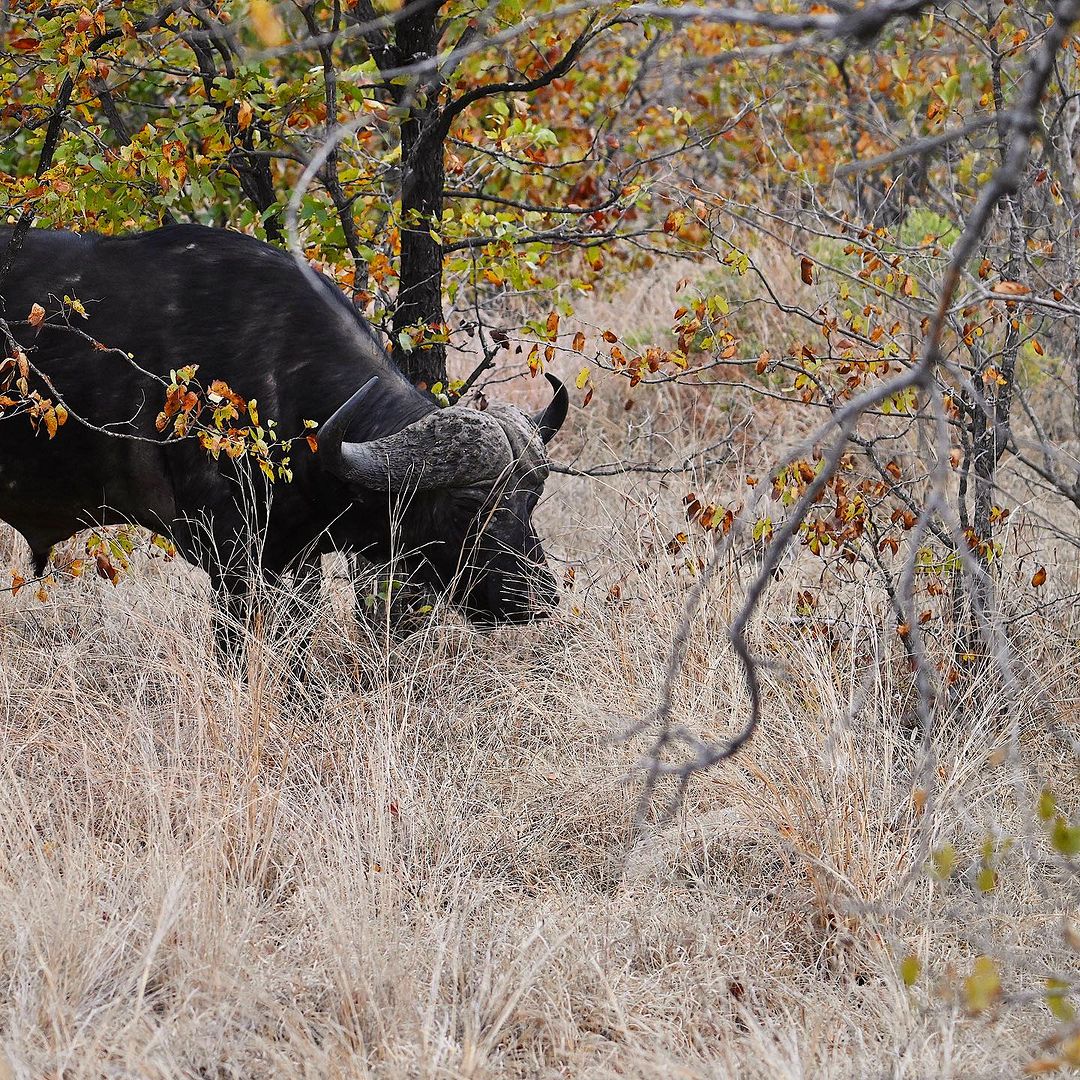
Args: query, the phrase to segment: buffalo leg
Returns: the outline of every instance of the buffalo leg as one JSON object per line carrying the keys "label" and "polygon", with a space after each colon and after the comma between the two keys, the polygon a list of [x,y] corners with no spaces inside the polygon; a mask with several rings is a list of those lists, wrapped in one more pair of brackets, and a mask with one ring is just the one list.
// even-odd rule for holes
{"label": "buffalo leg", "polygon": [[38,579],[43,577],[49,561],[51,553],[51,548],[48,548],[43,551],[32,551],[33,578]]}
{"label": "buffalo leg", "polygon": [[249,608],[250,590],[247,575],[231,572],[211,572],[211,582],[219,605],[215,605],[214,620],[215,643],[219,658],[223,662],[235,660],[242,655]]}
{"label": "buffalo leg", "polygon": [[298,559],[293,568],[294,588],[294,600],[302,616],[309,616],[317,604],[320,596],[322,579],[321,556],[319,552],[314,550],[306,552]]}
{"label": "buffalo leg", "polygon": [[308,663],[311,646],[310,635],[305,634],[303,640],[296,640],[297,627],[309,627],[320,597],[322,580],[321,557],[317,550],[308,550],[292,564],[292,588],[288,592],[288,603],[284,613],[284,622],[276,628],[279,634],[289,639],[292,649],[292,672],[300,683],[306,683],[308,676]]}

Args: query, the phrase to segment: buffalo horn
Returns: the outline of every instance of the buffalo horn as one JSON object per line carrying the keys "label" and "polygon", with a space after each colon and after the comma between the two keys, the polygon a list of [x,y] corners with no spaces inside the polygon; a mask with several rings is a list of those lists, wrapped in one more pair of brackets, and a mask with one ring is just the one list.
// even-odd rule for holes
{"label": "buffalo horn", "polygon": [[324,467],[352,486],[374,491],[401,491],[410,487],[419,490],[446,487],[454,488],[494,479],[506,468],[513,455],[508,439],[497,419],[485,413],[457,408],[436,409],[396,433],[366,442],[344,442],[344,436],[357,409],[375,381],[374,377],[327,420],[319,432],[319,451]]}
{"label": "buffalo horn", "polygon": [[544,443],[549,443],[562,426],[567,416],[569,404],[569,398],[566,388],[560,380],[549,373],[544,374],[553,388],[554,394],[553,399],[543,411],[531,415],[532,422],[537,429]]}
{"label": "buffalo horn", "polygon": [[380,477],[385,477],[385,466],[380,466],[374,454],[370,453],[364,444],[348,443],[343,445],[344,436],[355,414],[378,380],[377,376],[370,379],[343,404],[321,427],[318,434],[318,449],[320,458],[325,468],[347,482],[366,488],[385,487],[385,479],[379,484]]}

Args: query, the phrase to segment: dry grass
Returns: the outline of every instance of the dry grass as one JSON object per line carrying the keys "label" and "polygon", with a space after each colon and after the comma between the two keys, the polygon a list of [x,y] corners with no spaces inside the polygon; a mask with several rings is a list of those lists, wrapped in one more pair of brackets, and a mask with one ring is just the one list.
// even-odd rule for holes
{"label": "dry grass", "polygon": [[[912,688],[869,586],[848,585],[833,641],[807,635],[792,618],[794,583],[780,582],[755,633],[758,650],[771,658],[766,724],[743,757],[695,784],[676,823],[634,827],[640,747],[609,738],[654,703],[688,580],[663,550],[680,517],[680,486],[628,480],[589,484],[559,476],[539,516],[554,553],[574,560],[578,578],[558,617],[538,626],[478,636],[448,614],[401,642],[352,623],[339,580],[312,614],[315,662],[307,691],[289,687],[282,650],[255,642],[244,679],[215,663],[205,582],[187,567],[141,558],[118,588],[96,579],[62,584],[44,606],[27,593],[0,598],[0,957],[0,1077],[87,1077],[1015,1077],[1055,1023],[1032,991],[1075,964],[1060,933],[1069,882],[1031,817],[1032,798],[1047,779],[1066,789],[1074,778],[1075,636],[1046,621],[1017,639],[1025,689],[1004,699],[990,692],[936,745],[939,800],[921,817],[912,802],[922,760],[909,721]],[[680,718],[717,737],[739,724],[746,698],[724,632],[748,567],[734,559],[718,579],[695,631],[677,701]],[[1007,1000],[974,1017],[955,999],[960,980],[984,951],[1002,959]],[[1000,886],[981,894],[970,871],[989,830],[1017,841],[999,862]],[[922,874],[925,846],[955,843],[960,870],[944,884]],[[593,418],[580,443],[596,460],[625,423],[617,413]],[[912,952],[925,967],[915,988],[905,988],[897,963]],[[1013,753],[995,767],[987,753],[1013,739]],[[22,553],[4,534],[0,555],[16,560]]]}

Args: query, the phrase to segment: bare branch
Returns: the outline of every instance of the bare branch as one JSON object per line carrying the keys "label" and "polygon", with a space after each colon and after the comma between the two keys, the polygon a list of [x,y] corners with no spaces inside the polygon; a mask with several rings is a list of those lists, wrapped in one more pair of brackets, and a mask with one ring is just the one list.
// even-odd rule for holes
{"label": "bare branch", "polygon": [[[749,715],[743,727],[724,745],[709,745],[673,724],[672,686],[685,659],[690,624],[716,561],[715,552],[691,593],[668,660],[661,702],[656,711],[633,730],[637,732],[661,724],[649,757],[646,798],[651,797],[660,776],[675,777],[680,797],[693,775],[735,755],[755,733],[762,716],[762,690],[758,660],[751,651],[745,634],[781,559],[836,468],[864,412],[905,389],[921,390],[935,403],[940,445],[947,429],[932,375],[942,363],[941,338],[962,274],[1000,201],[1018,191],[1038,125],[1039,107],[1058,55],[1074,22],[1080,17],[1080,0],[1062,0],[1055,7],[1055,17],[1033,57],[1015,107],[1006,115],[1007,139],[1002,163],[984,186],[952,250],[939,288],[936,308],[927,328],[918,360],[900,374],[850,400],[834,412],[826,429],[814,435],[813,443],[833,428],[838,429],[819,469],[767,547],[762,563],[729,630],[732,646],[743,667],[750,703]],[[924,740],[929,741],[932,730],[932,689],[912,606],[911,583],[915,565],[914,545],[898,589],[908,617],[909,647],[914,653]],[[924,508],[916,527],[916,537],[930,527],[934,514],[945,513],[941,487],[947,462],[940,449],[935,474],[935,493]],[[920,9],[908,4],[903,12],[886,4],[880,8],[864,8],[866,26],[879,30],[895,15]],[[990,623],[988,610],[976,611],[983,631],[996,634],[994,653],[1008,671],[1006,644]],[[688,762],[663,763],[662,753],[675,742],[692,752]],[[961,546],[961,556],[968,573],[986,574]],[[672,813],[677,803],[670,803],[664,812]]]}

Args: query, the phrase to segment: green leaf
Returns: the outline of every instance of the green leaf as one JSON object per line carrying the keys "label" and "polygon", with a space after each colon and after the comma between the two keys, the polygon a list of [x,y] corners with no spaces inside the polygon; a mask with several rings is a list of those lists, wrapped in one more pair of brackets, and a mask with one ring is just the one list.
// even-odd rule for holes
{"label": "green leaf", "polygon": [[956,74],[952,74],[945,82],[942,88],[939,92],[939,95],[946,105],[951,107],[957,99],[960,89],[960,76]]}

